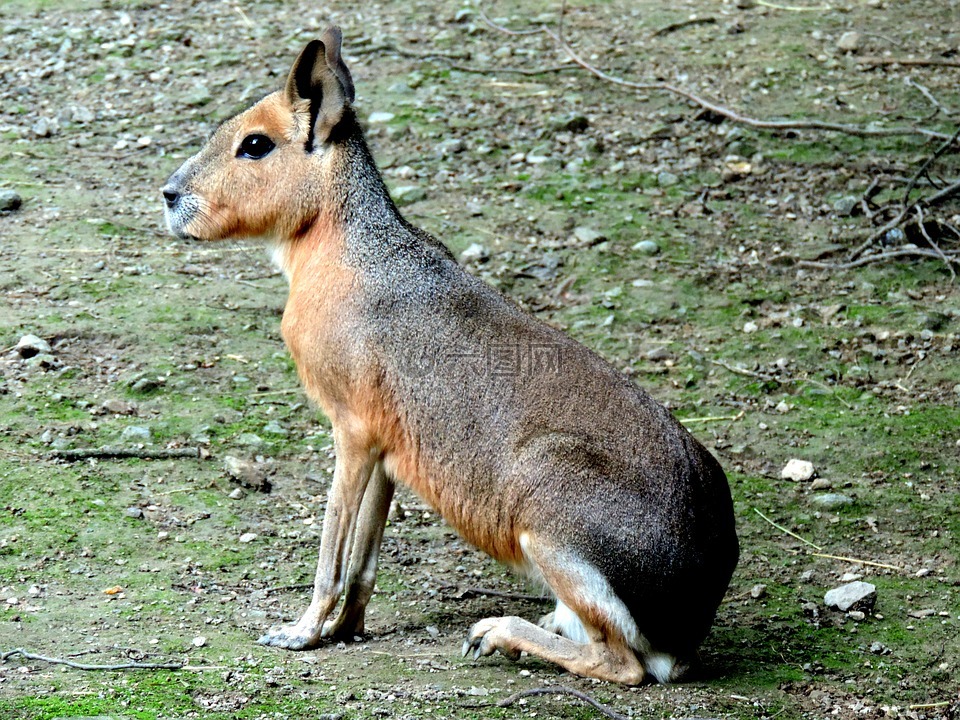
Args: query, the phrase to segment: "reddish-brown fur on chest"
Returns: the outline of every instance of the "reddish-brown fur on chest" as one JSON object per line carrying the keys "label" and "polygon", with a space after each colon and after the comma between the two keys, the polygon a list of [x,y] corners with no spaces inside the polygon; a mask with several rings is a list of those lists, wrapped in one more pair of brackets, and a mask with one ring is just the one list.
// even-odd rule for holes
{"label": "reddish-brown fur on chest", "polygon": [[501,561],[517,565],[524,561],[517,539],[517,529],[500,527],[491,508],[479,506],[460,479],[473,468],[455,467],[431,457],[429,442],[425,445],[392,397],[388,376],[351,327],[351,319],[356,316],[356,273],[342,260],[346,241],[342,230],[332,218],[320,216],[304,236],[278,249],[278,260],[290,280],[290,292],[281,326],[283,337],[293,357],[307,395],[321,407],[339,433],[348,433],[352,440],[381,455],[389,473],[434,506],[465,538]]}

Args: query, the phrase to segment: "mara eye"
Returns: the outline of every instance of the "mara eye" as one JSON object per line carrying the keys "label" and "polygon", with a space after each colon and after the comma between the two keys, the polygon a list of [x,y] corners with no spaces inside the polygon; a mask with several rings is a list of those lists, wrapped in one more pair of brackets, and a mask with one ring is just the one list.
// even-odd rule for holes
{"label": "mara eye", "polygon": [[275,143],[268,137],[262,134],[252,134],[243,139],[237,152],[237,156],[255,160],[261,159],[271,152],[275,148]]}

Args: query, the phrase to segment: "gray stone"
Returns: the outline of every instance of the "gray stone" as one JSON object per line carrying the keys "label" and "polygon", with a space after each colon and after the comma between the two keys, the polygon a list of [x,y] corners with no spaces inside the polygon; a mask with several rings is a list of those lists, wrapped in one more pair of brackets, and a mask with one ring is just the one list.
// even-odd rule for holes
{"label": "gray stone", "polygon": [[660,253],[660,246],[654,241],[650,240],[642,240],[633,245],[632,249],[642,254],[651,256]]}
{"label": "gray stone", "polygon": [[849,52],[857,50],[859,48],[861,41],[861,37],[860,33],[853,31],[848,31],[841,35],[837,43],[837,48],[845,52]]}
{"label": "gray stone", "polygon": [[426,199],[427,195],[426,190],[417,186],[401,186],[394,189],[392,193],[394,201],[400,204],[409,204]]}
{"label": "gray stone", "polygon": [[125,516],[135,519],[142,519],[144,516],[143,510],[138,507],[128,507],[124,512]]}
{"label": "gray stone", "polygon": [[838,493],[826,493],[813,496],[812,502],[827,509],[831,509],[852,504],[853,500],[848,496]]}
{"label": "gray stone", "polygon": [[37,137],[46,138],[57,133],[59,129],[59,125],[55,120],[45,117],[41,117],[32,125],[31,130]]}
{"label": "gray stone", "polygon": [[163,382],[158,378],[146,376],[142,376],[132,380],[130,384],[130,388],[133,392],[143,394],[149,393],[159,389]]}
{"label": "gray stone", "polygon": [[461,153],[465,150],[466,146],[463,140],[459,138],[451,138],[441,142],[436,146],[435,155],[439,158],[445,158],[457,153]]}
{"label": "gray stone", "polygon": [[663,171],[657,174],[657,182],[660,187],[668,187],[673,186],[679,183],[680,179],[676,174],[668,171]]}
{"label": "gray stone", "polygon": [[265,425],[263,429],[264,433],[273,435],[284,436],[288,435],[288,431],[281,426],[278,421],[272,420]]}
{"label": "gray stone", "polygon": [[460,256],[460,262],[466,264],[472,262],[483,262],[489,259],[490,253],[488,249],[479,243],[473,243],[464,250]]}
{"label": "gray stone", "polygon": [[268,493],[271,488],[271,484],[267,478],[268,469],[263,463],[256,463],[229,455],[224,458],[224,470],[230,478],[246,488]]}
{"label": "gray stone", "polygon": [[119,415],[135,415],[137,412],[137,406],[133,403],[126,401],[115,399],[109,399],[102,404],[102,407],[106,412]]}
{"label": "gray stone", "polygon": [[61,365],[60,361],[53,355],[49,353],[41,353],[31,357],[26,360],[27,367],[34,368],[39,368],[45,370],[50,370],[59,368]]}
{"label": "gray stone", "polygon": [[0,192],[0,212],[13,212],[20,208],[22,201],[21,196],[15,191],[8,189],[2,189]]}
{"label": "gray stone", "polygon": [[854,609],[864,611],[871,611],[876,599],[876,587],[872,584],[860,581],[856,581],[832,589],[825,594],[824,601],[827,606],[845,612]]}
{"label": "gray stone", "polygon": [[600,243],[607,239],[603,233],[591,227],[585,226],[576,226],[573,231],[575,238],[584,245],[588,246],[592,246]]}
{"label": "gray stone", "polygon": [[32,334],[28,334],[21,337],[15,347],[15,349],[22,358],[30,358],[42,353],[51,353],[53,348],[44,340],[38,336]]}
{"label": "gray stone", "polygon": [[263,439],[255,433],[247,432],[248,433],[243,433],[238,437],[236,442],[240,445],[245,446],[257,446],[263,444]]}
{"label": "gray stone", "polygon": [[214,99],[209,89],[204,84],[198,84],[182,99],[187,106],[200,107],[208,104]]}
{"label": "gray stone", "polygon": [[653,361],[662,361],[672,358],[672,353],[664,345],[650,350],[646,354],[646,359]]}
{"label": "gray stone", "polygon": [[857,197],[849,196],[843,196],[835,201],[833,204],[833,208],[836,213],[841,216],[852,216],[858,207],[860,201]]}
{"label": "gray stone", "polygon": [[151,431],[149,427],[145,426],[129,426],[124,429],[121,435],[121,441],[138,442],[148,442],[151,438]]}

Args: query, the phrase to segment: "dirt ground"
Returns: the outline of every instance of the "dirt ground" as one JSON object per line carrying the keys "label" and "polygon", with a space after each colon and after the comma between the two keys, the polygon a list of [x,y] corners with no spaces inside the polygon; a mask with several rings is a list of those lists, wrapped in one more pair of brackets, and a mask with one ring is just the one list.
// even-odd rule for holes
{"label": "dirt ground", "polygon": [[[186,663],[182,669],[84,670],[12,654],[0,662],[0,715],[4,718],[588,718],[598,712],[568,696],[535,696],[497,707],[513,691],[562,685],[582,690],[630,718],[956,718],[960,712],[960,494],[960,294],[945,261],[906,253],[923,241],[916,222],[878,236],[867,253],[906,251],[889,260],[825,269],[815,263],[842,263],[890,217],[877,209],[895,201],[942,141],[916,134],[866,137],[808,130],[761,131],[705,113],[673,95],[621,89],[573,68],[544,35],[507,36],[485,25],[475,4],[448,1],[308,4],[246,1],[13,0],[0,6],[0,192],[16,191],[23,204],[0,215],[0,655],[14,649],[79,663]],[[506,614],[535,618],[551,608],[533,589],[461,541],[420,499],[402,492],[391,516],[365,638],[300,654],[260,647],[254,640],[269,625],[295,618],[307,603],[333,457],[328,422],[307,404],[278,331],[286,284],[256,244],[212,246],[175,241],[163,229],[159,187],[220,121],[280,85],[298,49],[330,23],[340,23],[373,151],[408,219],[441,238],[475,272],[535,313],[595,349],[667,404],[723,462],[734,496],[743,556],[694,676],[684,683],[626,688],[575,678],[533,658],[462,660],[459,649],[468,626],[483,616]],[[571,1],[564,30],[585,59],[624,78],[672,82],[759,118],[813,119],[868,127],[917,126],[950,136],[960,120],[960,4],[955,0],[708,1]],[[506,0],[484,6],[510,28],[556,27],[559,2]],[[148,452],[200,448],[199,457],[63,459],[64,451],[105,446]],[[876,586],[875,601],[845,613],[826,606],[825,592],[858,579]],[[957,197],[928,209],[943,252],[956,252]],[[931,193],[960,176],[955,144],[914,189]],[[814,476],[794,482],[780,475],[791,458],[811,462]],[[228,472],[228,456],[247,464],[245,485]],[[28,333],[50,346],[16,349]]]}

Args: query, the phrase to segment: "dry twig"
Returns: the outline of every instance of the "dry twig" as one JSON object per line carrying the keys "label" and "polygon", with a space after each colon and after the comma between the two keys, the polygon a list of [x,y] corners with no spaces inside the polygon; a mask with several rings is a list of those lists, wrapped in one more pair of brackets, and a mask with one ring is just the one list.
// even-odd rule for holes
{"label": "dry twig", "polygon": [[935,58],[904,58],[882,57],[864,57],[855,59],[859,65],[874,66],[887,66],[894,65],[923,67],[924,66],[947,67],[960,67],[960,61]]}
{"label": "dry twig", "polygon": [[120,448],[103,447],[99,448],[85,448],[50,451],[49,457],[71,461],[93,458],[100,459],[120,459],[124,458],[155,459],[190,458],[206,459],[210,456],[210,452],[201,447],[169,448]]}
{"label": "dry twig", "polygon": [[737,123],[764,130],[797,130],[802,129],[838,132],[860,137],[918,135],[934,139],[947,139],[949,135],[929,129],[910,126],[883,128],[872,128],[810,120],[793,121],[787,120],[764,120],[751,117],[700,96],[684,88],[665,82],[635,82],[609,74],[590,63],[574,50],[565,37],[563,30],[563,17],[566,7],[565,1],[560,12],[560,18],[556,31],[544,24],[535,29],[520,31],[511,29],[497,23],[487,15],[483,7],[479,7],[479,14],[486,24],[496,31],[512,36],[521,36],[543,34],[549,38],[568,55],[573,62],[601,80],[622,87],[643,91],[665,92],[681,97],[710,112]]}
{"label": "dry twig", "polygon": [[506,592],[493,589],[478,587],[468,587],[454,595],[456,599],[466,599],[479,596],[486,596],[534,602],[547,602],[552,601],[552,597],[546,596]]}
{"label": "dry twig", "polygon": [[24,659],[62,665],[81,670],[98,671],[110,671],[130,669],[161,669],[180,670],[188,667],[183,663],[150,663],[128,662],[106,665],[79,663],[74,661],[31,653],[21,648],[17,648],[0,654],[0,662],[6,662],[9,658],[20,655]]}
{"label": "dry twig", "polygon": [[539,695],[555,694],[572,696],[588,704],[604,716],[613,720],[632,720],[627,716],[619,713],[585,693],[566,686],[556,686],[554,687],[543,687],[527,689],[513,694],[497,703],[498,708],[508,707],[522,698]]}

